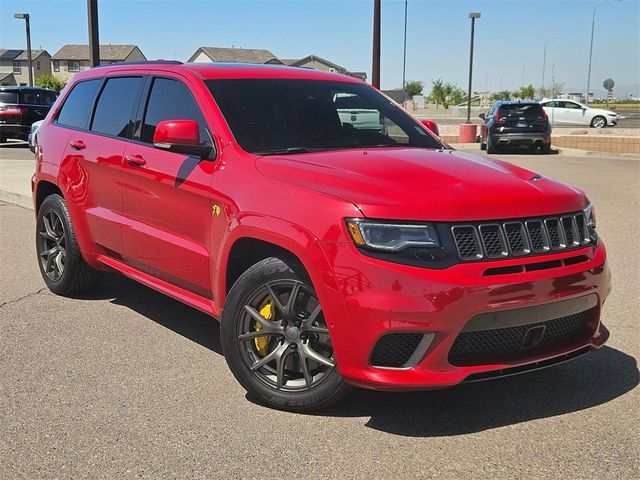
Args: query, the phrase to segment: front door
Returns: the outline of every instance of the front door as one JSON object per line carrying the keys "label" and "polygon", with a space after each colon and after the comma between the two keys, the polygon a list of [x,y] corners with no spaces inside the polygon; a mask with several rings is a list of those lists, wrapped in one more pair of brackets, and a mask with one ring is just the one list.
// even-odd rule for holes
{"label": "front door", "polygon": [[215,164],[212,160],[156,149],[152,142],[156,125],[162,120],[193,119],[200,125],[201,143],[214,144],[198,104],[183,81],[177,78],[158,77],[151,79],[147,96],[142,101],[141,108],[142,122],[135,136],[138,141],[131,142],[125,151],[123,167],[123,208],[126,219],[123,229],[125,260],[134,267],[179,287],[207,298],[211,298],[211,285],[209,268],[210,232],[212,213],[210,186]]}

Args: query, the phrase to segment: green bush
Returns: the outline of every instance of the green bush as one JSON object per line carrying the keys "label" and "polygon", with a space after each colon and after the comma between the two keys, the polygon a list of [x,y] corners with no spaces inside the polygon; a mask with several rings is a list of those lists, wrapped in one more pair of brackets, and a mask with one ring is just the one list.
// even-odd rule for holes
{"label": "green bush", "polygon": [[36,85],[40,87],[47,88],[60,92],[64,87],[67,83],[51,75],[42,75],[36,80]]}

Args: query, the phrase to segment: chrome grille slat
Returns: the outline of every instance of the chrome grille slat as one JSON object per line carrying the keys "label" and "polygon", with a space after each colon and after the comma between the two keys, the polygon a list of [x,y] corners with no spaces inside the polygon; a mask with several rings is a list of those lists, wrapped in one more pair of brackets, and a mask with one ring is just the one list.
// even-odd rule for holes
{"label": "chrome grille slat", "polygon": [[460,259],[467,261],[485,259],[496,259],[510,257],[517,257],[563,251],[579,248],[591,244],[590,232],[583,212],[549,217],[512,220],[501,222],[490,222],[473,225],[468,224],[451,226],[451,228]]}

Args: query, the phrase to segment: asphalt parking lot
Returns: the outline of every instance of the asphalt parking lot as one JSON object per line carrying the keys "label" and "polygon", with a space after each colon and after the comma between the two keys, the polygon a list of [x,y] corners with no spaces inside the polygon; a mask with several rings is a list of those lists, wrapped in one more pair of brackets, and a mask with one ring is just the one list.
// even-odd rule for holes
{"label": "asphalt parking lot", "polygon": [[0,202],[0,239],[3,273],[0,277],[0,478],[311,478],[468,478],[473,479],[554,478],[640,478],[640,395],[637,359],[640,355],[640,213],[640,162],[634,159],[529,155],[514,152],[495,156],[585,188],[596,207],[599,233],[607,244],[614,285],[602,316],[612,335],[606,347],[570,363],[526,375],[431,392],[409,393],[382,393],[359,390],[330,410],[308,415],[279,412],[258,404],[243,391],[229,372],[221,354],[218,325],[211,318],[119,275],[108,274],[100,291],[91,296],[64,298],[49,294],[40,278],[34,252],[34,212]]}

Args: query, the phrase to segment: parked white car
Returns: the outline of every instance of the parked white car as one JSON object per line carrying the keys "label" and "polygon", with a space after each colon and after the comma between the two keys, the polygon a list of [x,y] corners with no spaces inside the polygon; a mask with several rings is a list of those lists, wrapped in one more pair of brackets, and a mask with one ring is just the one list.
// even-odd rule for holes
{"label": "parked white car", "polygon": [[617,113],[609,110],[588,107],[580,103],[574,101],[561,99],[551,99],[540,102],[549,118],[551,125],[583,125],[598,128],[602,128],[608,126],[616,126],[620,117]]}
{"label": "parked white car", "polygon": [[40,120],[35,122],[31,125],[30,132],[28,135],[28,142],[29,148],[34,154],[37,141],[37,137],[36,137],[38,129],[39,129],[43,122],[43,120]]}

